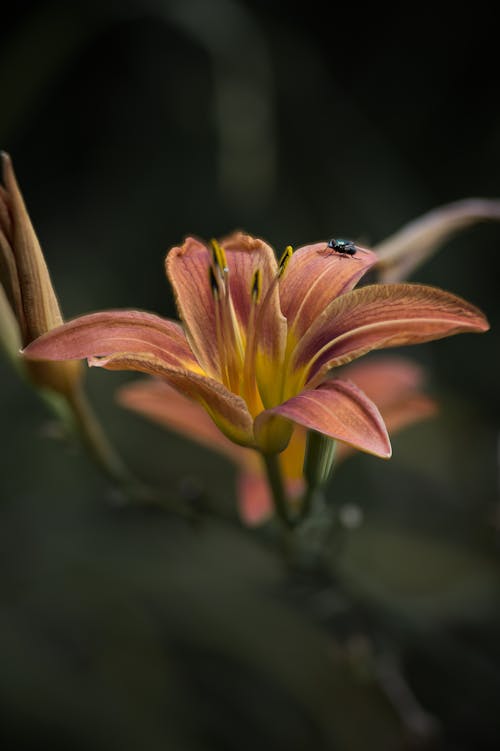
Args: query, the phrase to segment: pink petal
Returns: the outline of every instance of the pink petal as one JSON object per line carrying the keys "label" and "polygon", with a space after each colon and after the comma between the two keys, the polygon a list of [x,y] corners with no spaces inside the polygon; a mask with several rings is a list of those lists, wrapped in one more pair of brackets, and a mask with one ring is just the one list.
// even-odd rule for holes
{"label": "pink petal", "polygon": [[[255,450],[236,445],[223,434],[200,405],[180,393],[163,381],[150,378],[128,384],[117,391],[117,399],[120,404],[208,448],[224,455],[239,467],[237,478],[238,507],[243,521],[252,526],[263,522],[273,514],[272,500],[262,461]],[[280,454],[279,458],[288,495],[292,499],[298,497],[303,490],[302,470],[306,431],[301,428],[297,428],[286,450]]]}
{"label": "pink petal", "polygon": [[316,389],[305,391],[274,408],[261,413],[254,423],[257,440],[261,430],[265,429],[265,423],[277,416],[324,434],[332,438],[347,442],[358,449],[387,459],[391,454],[389,438],[382,418],[377,408],[356,385],[348,381],[336,379],[327,382]]}
{"label": "pink petal", "polygon": [[31,344],[25,351],[26,356],[33,359],[56,360],[87,357],[91,365],[114,370],[132,370],[162,377],[185,395],[201,403],[226,436],[237,443],[248,444],[253,442],[253,421],[243,400],[225,388],[221,383],[204,375],[193,356],[182,329],[178,324],[150,314],[133,311],[98,313],[76,319],[48,333]]}
{"label": "pink petal", "polygon": [[254,473],[243,471],[237,475],[237,485],[238,505],[241,518],[248,526],[255,526],[264,522],[272,516],[273,512],[273,504],[271,494],[267,480],[263,471]]}
{"label": "pink petal", "polygon": [[253,420],[243,399],[230,391],[220,382],[196,372],[168,366],[164,361],[149,355],[130,353],[119,353],[108,357],[94,358],[89,359],[90,364],[97,367],[103,367],[110,370],[133,370],[162,378],[184,395],[200,403],[223,433],[233,442],[246,446],[254,445],[253,430]]}
{"label": "pink petal", "polygon": [[340,378],[346,378],[355,383],[370,399],[376,403],[382,413],[385,407],[411,393],[416,393],[426,380],[426,374],[423,367],[414,361],[398,356],[379,356],[375,355],[352,363],[337,373]]}
{"label": "pink petal", "polygon": [[219,352],[217,346],[214,299],[209,280],[209,271],[211,260],[209,252],[204,244],[193,238],[187,238],[182,246],[172,248],[167,255],[166,260],[167,274],[174,290],[178,312],[185,325],[188,338],[199,362],[207,373],[217,378],[221,377]]}
{"label": "pink petal", "polygon": [[[182,246],[173,248],[167,255],[166,263],[167,273],[174,289],[179,314],[186,326],[189,340],[200,362],[209,374],[220,378],[220,356],[217,343],[214,299],[209,280],[209,270],[211,263],[211,254],[205,245],[189,237]],[[261,300],[266,299],[267,317],[274,317],[271,325],[264,328],[264,333],[276,335],[280,328],[277,320],[280,315],[277,289],[267,296],[277,274],[277,265],[272,249],[261,240],[242,233],[236,233],[223,240],[221,244],[226,254],[228,271],[226,277],[237,322],[245,339],[252,302],[252,288],[255,271],[259,269],[261,281]],[[284,338],[284,320],[282,324]]]}
{"label": "pink petal", "polygon": [[[273,502],[262,460],[256,452],[251,452],[253,462],[242,469],[238,476],[238,500],[241,517],[249,525],[257,525],[267,520],[273,513]],[[305,484],[303,476],[303,463],[307,432],[303,427],[296,425],[292,437],[286,449],[278,455],[279,461],[288,500],[293,505],[301,496],[305,488]]]}
{"label": "pink petal", "polygon": [[476,307],[456,296],[437,288],[412,284],[396,284],[367,286],[350,292],[335,300],[315,322],[299,343],[293,356],[293,367],[299,370],[310,365],[307,380],[308,384],[320,382],[329,369],[348,362],[374,349],[421,343],[463,332],[483,332],[490,328],[486,318]]}
{"label": "pink petal", "polygon": [[[242,329],[246,332],[252,305],[252,296],[251,291],[255,272],[259,269],[261,277],[261,302],[265,297],[267,292],[272,287],[278,271],[275,255],[271,247],[261,240],[237,231],[220,242],[226,254],[229,271],[228,279],[233,303],[236,315]],[[275,316],[279,311],[279,302],[278,289],[276,288],[272,297]]]}
{"label": "pink petal", "polygon": [[401,357],[380,357],[380,358],[356,362],[346,367],[344,371],[340,373],[340,377],[346,377],[353,381],[378,406],[388,430],[392,434],[411,424],[434,415],[438,409],[434,400],[420,391],[425,379],[424,369],[416,363]]}
{"label": "pink petal", "polygon": [[161,360],[165,365],[191,369],[202,372],[191,351],[181,326],[175,322],[164,319],[152,314],[138,311],[108,311],[79,317],[49,332],[30,344],[24,351],[26,358],[40,360],[54,360],[77,359],[114,354],[122,352],[149,354]]}
{"label": "pink petal", "polygon": [[[392,436],[399,431],[413,424],[429,418],[436,414],[437,408],[435,401],[420,391],[425,375],[423,369],[414,362],[398,357],[383,357],[373,360],[355,362],[339,372],[340,377],[352,379],[378,407],[386,425],[388,432]],[[335,459],[337,463],[353,453],[353,447],[339,442]]]}
{"label": "pink petal", "polygon": [[281,309],[287,320],[289,329],[293,331],[294,338],[299,339],[323,310],[337,297],[352,289],[360,279],[377,260],[376,255],[369,250],[357,246],[356,256],[344,256],[327,248],[326,241],[300,248],[292,255],[280,282],[280,295]]}

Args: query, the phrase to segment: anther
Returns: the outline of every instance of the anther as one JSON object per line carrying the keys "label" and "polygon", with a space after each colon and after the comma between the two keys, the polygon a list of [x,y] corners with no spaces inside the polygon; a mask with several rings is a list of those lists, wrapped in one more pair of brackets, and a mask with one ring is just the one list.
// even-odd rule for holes
{"label": "anther", "polygon": [[212,266],[210,266],[208,270],[209,278],[209,283],[212,290],[212,293],[215,299],[218,300],[220,296],[219,284]]}
{"label": "anther", "polygon": [[288,245],[285,249],[279,260],[278,265],[278,275],[281,276],[286,269],[290,259],[293,253],[293,249],[291,245]]}
{"label": "anther", "polygon": [[253,275],[251,288],[251,292],[252,300],[256,303],[258,303],[260,299],[262,287],[262,277],[260,269],[256,269]]}
{"label": "anther", "polygon": [[227,264],[227,259],[224,250],[220,244],[218,243],[216,239],[211,239],[212,256],[214,265],[219,269],[222,274],[227,273],[229,270]]}

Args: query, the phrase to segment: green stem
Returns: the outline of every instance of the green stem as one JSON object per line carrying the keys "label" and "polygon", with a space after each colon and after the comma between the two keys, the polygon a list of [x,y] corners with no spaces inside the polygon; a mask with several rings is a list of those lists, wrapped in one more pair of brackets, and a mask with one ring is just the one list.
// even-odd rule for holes
{"label": "green stem", "polygon": [[289,515],[288,504],[283,482],[278,456],[277,454],[262,454],[266,470],[269,484],[272,494],[274,507],[276,514],[287,529],[293,529],[295,523]]}

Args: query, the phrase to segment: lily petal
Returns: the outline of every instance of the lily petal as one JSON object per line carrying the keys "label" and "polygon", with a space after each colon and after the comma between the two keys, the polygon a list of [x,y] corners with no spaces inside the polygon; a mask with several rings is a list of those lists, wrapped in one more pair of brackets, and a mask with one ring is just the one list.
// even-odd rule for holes
{"label": "lily petal", "polygon": [[[281,391],[281,382],[274,376],[282,364],[285,351],[287,324],[280,308],[277,261],[273,249],[261,240],[238,231],[222,241],[229,269],[229,285],[236,316],[250,356],[250,361],[246,363],[246,368],[254,366],[260,395],[264,403],[277,403]],[[259,276],[259,290],[258,299],[252,299],[251,289],[257,272]],[[254,359],[250,352],[256,353]]]}
{"label": "lily petal", "polygon": [[415,393],[424,383],[426,379],[426,373],[423,367],[414,361],[395,355],[375,355],[348,365],[343,370],[338,372],[338,377],[349,379],[358,385],[370,399],[376,403],[384,417],[386,424],[387,420],[384,411],[386,407],[410,393]]}
{"label": "lily petal", "polygon": [[121,353],[147,353],[161,360],[165,366],[178,367],[201,373],[203,372],[193,356],[181,326],[177,323],[146,312],[117,310],[91,314],[74,319],[42,336],[25,348],[24,353],[29,359],[51,360],[77,359]]}
{"label": "lily petal", "polygon": [[243,399],[230,391],[218,381],[195,372],[166,365],[164,361],[147,354],[124,352],[105,357],[89,358],[89,365],[96,367],[101,367],[111,370],[132,370],[163,378],[182,393],[202,405],[221,431],[232,441],[243,446],[250,446],[254,444],[253,431],[253,420]]}
{"label": "lily petal", "polygon": [[377,256],[371,251],[357,246],[356,256],[344,256],[328,248],[325,241],[298,248],[291,257],[280,282],[280,295],[281,309],[287,320],[289,331],[294,343],[301,337],[311,324],[332,300],[353,288],[359,280],[377,260]]}
{"label": "lily petal", "polygon": [[396,346],[421,343],[458,333],[487,331],[490,326],[481,311],[463,299],[437,288],[414,284],[369,285],[350,292],[334,301],[317,320],[301,340],[294,353],[292,367],[300,371],[310,365],[306,381],[309,385],[319,383],[329,369],[346,363],[372,350]]}
{"label": "lily petal", "polygon": [[268,482],[263,470],[259,472],[244,471],[238,472],[237,481],[237,491],[239,511],[242,519],[248,526],[256,526],[261,524],[272,516],[273,510],[273,502]]}
{"label": "lily petal", "polygon": [[[278,269],[275,254],[271,247],[262,240],[240,232],[235,232],[220,242],[226,255],[229,272],[229,284],[235,312],[239,323],[243,331],[247,330],[252,304],[252,284],[255,272],[260,271],[261,288],[260,299],[264,300],[277,275]],[[277,315],[279,309],[279,298],[277,288],[273,296],[274,302],[274,311]]]}
{"label": "lily petal", "polygon": [[[145,416],[155,422],[179,433],[209,449],[224,455],[238,467],[237,482],[238,505],[241,517],[246,524],[253,525],[261,523],[272,515],[273,509],[272,498],[261,458],[255,450],[236,445],[223,434],[200,405],[180,393],[160,379],[149,378],[132,382],[120,388],[117,393],[117,400],[123,406]],[[287,448],[279,455],[279,459],[288,496],[292,501],[302,494],[304,487],[302,473],[306,436],[306,430],[297,426]]]}
{"label": "lily petal", "polygon": [[[425,370],[416,363],[401,357],[389,357],[385,356],[372,360],[355,362],[347,366],[339,375],[353,380],[378,407],[382,415],[390,436],[403,428],[434,416],[438,409],[435,401],[420,390],[425,379]],[[353,452],[353,448],[344,443],[338,443],[335,460],[337,464]]]}
{"label": "lily petal", "polygon": [[[261,523],[272,514],[272,500],[268,483],[263,468],[262,461],[256,451],[236,445],[223,434],[200,405],[180,393],[163,381],[150,378],[129,383],[117,391],[117,400],[123,406],[149,418],[154,422],[174,430],[209,449],[228,457],[239,469],[236,480],[239,512],[245,524],[254,525]],[[292,487],[287,481],[287,489],[289,494],[297,487],[295,480]],[[289,448],[280,455],[280,462],[288,452]],[[301,474],[303,455],[298,470]]]}
{"label": "lily petal", "polygon": [[255,421],[255,432],[258,441],[260,432],[265,429],[265,423],[277,417],[284,419],[352,445],[358,449],[385,458],[391,457],[390,442],[384,422],[377,408],[357,386],[349,381],[333,379],[312,390],[306,390],[275,408],[264,411]]}
{"label": "lily petal", "polygon": [[375,248],[378,259],[377,266],[380,282],[395,282],[406,278],[434,252],[458,232],[478,222],[500,220],[500,201],[484,199],[467,199],[446,205],[431,211],[411,222],[384,241],[378,244]]}
{"label": "lily petal", "polygon": [[167,255],[165,263],[167,274],[173,288],[179,314],[185,326],[187,338],[200,364],[209,375],[220,379],[221,374],[219,353],[216,335],[215,310],[213,293],[209,281],[209,269],[212,261],[206,245],[189,236],[182,246],[172,248]]}
{"label": "lily petal", "polygon": [[[205,245],[193,238],[188,238],[181,247],[172,248],[166,259],[166,269],[174,290],[179,313],[186,327],[187,336],[194,351],[206,372],[220,379],[220,355],[217,342],[214,298],[209,279],[209,270],[212,261],[210,252]],[[277,265],[273,249],[260,239],[238,232],[226,237],[221,244],[225,253],[227,264],[226,278],[241,338],[245,340],[252,306],[252,287],[255,273],[258,269],[261,290],[260,295],[261,300],[266,299],[266,314],[277,321],[280,316],[278,291],[267,295],[277,275]],[[272,324],[261,328],[267,336],[280,328]],[[274,349],[275,344],[269,345],[265,339],[266,346]],[[283,319],[282,328],[286,325]]]}
{"label": "lily petal", "polygon": [[170,384],[186,395],[202,404],[221,430],[233,441],[246,445],[253,443],[253,422],[243,399],[230,392],[219,382],[204,375],[193,356],[181,327],[177,324],[154,315],[137,311],[113,311],[93,314],[76,319],[39,338],[25,349],[25,356],[32,359],[51,360],[74,359],[88,357],[90,365],[111,370],[133,370],[165,378]]}

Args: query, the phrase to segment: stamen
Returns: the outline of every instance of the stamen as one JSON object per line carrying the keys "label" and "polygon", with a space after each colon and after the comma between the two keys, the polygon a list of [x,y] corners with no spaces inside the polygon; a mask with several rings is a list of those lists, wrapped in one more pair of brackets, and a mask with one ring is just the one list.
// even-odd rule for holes
{"label": "stamen", "polygon": [[286,269],[290,259],[293,253],[293,249],[291,245],[288,245],[285,249],[279,260],[278,265],[278,276],[282,276]]}
{"label": "stamen", "polygon": [[225,251],[216,240],[212,239],[210,244],[212,260],[209,270],[209,279],[215,303],[215,317],[217,344],[219,355],[221,374],[224,384],[234,393],[239,393],[242,368],[244,357],[244,347],[229,289],[230,276]]}
{"label": "stamen", "polygon": [[211,265],[208,270],[209,282],[214,299],[214,311],[217,348],[219,356],[220,370],[221,380],[226,387],[230,387],[230,382],[227,359],[226,349],[224,343],[224,339],[223,324],[221,320],[221,296],[220,283],[217,279],[213,268]]}
{"label": "stamen", "polygon": [[211,240],[212,256],[214,265],[218,268],[222,275],[223,274],[228,273],[229,270],[227,264],[227,259],[224,250],[215,238]]}
{"label": "stamen", "polygon": [[219,284],[216,278],[215,273],[211,265],[208,270],[209,276],[209,283],[215,300],[217,301],[220,299],[220,295]]}
{"label": "stamen", "polygon": [[262,288],[262,277],[260,269],[256,269],[253,275],[251,290],[252,299],[254,303],[258,303],[260,299]]}
{"label": "stamen", "polygon": [[262,409],[262,404],[259,394],[255,374],[255,364],[257,340],[256,323],[258,315],[258,306],[262,291],[262,275],[261,271],[258,267],[253,274],[250,293],[252,302],[247,325],[246,339],[246,343],[243,366],[243,375],[241,388],[242,392],[251,414],[256,416]]}

